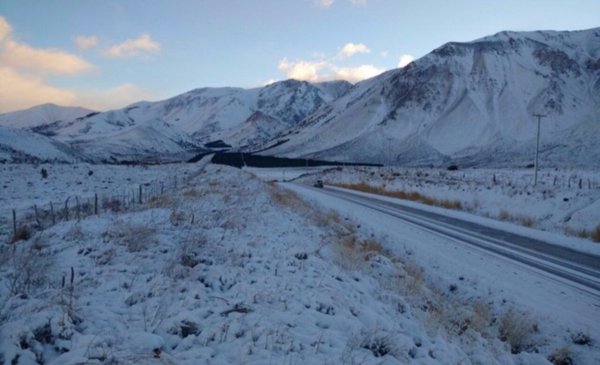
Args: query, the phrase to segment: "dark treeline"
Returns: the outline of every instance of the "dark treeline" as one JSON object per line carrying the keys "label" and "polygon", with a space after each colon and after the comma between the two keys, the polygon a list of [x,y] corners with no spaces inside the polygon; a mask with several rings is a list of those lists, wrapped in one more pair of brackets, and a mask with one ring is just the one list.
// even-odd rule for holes
{"label": "dark treeline", "polygon": [[[221,152],[219,153],[215,153],[211,161],[212,163],[232,166],[240,168],[244,166],[255,167],[273,168],[276,167],[297,167],[320,166],[340,166],[344,165],[349,166],[383,166],[379,164],[353,163],[346,163],[335,161],[331,161],[308,159],[285,158],[270,156],[264,156],[247,153],[237,152]],[[189,162],[196,162],[208,154],[200,154],[191,159]]]}

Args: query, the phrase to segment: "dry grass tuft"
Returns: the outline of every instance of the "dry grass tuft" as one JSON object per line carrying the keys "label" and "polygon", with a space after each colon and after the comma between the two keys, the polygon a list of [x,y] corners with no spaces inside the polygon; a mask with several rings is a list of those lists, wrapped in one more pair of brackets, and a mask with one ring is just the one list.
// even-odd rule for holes
{"label": "dry grass tuft", "polygon": [[594,229],[590,231],[585,229],[575,229],[570,227],[566,227],[564,231],[566,235],[573,236],[584,239],[588,239],[593,241],[596,242],[600,242],[600,225],[599,225],[594,228]]}
{"label": "dry grass tuft", "polygon": [[458,200],[438,199],[421,194],[417,192],[393,191],[389,191],[382,187],[377,187],[362,183],[358,183],[356,184],[331,184],[331,185],[353,190],[396,198],[406,200],[413,201],[432,206],[442,207],[447,209],[462,210],[464,205]]}
{"label": "dry grass tuft", "polygon": [[498,219],[502,221],[507,221],[509,220],[511,216],[509,212],[503,209],[503,210],[500,211],[498,215]]}
{"label": "dry grass tuft", "polygon": [[150,208],[163,208],[170,207],[174,205],[174,202],[171,196],[164,194],[166,195],[152,196],[149,198],[147,203]]}
{"label": "dry grass tuft", "polygon": [[128,223],[118,220],[113,226],[107,234],[109,237],[113,237],[121,244],[125,245],[128,251],[133,252],[138,252],[145,248],[150,243],[154,240],[158,228],[145,224],[138,224]]}
{"label": "dry grass tuft", "polygon": [[534,218],[529,216],[520,216],[519,218],[519,222],[522,226],[529,227],[533,227],[535,224],[536,223]]}
{"label": "dry grass tuft", "polygon": [[512,309],[500,316],[499,339],[506,342],[511,345],[511,352],[515,354],[527,349],[531,344],[531,338],[534,332],[536,332],[537,327],[537,323],[524,315],[517,315]]}
{"label": "dry grass tuft", "polygon": [[570,365],[574,364],[573,358],[573,354],[569,348],[565,346],[565,347],[560,348],[553,352],[548,358],[548,359],[552,364],[557,365]]}
{"label": "dry grass tuft", "polygon": [[592,231],[591,235],[591,239],[596,242],[600,242],[600,224]]}
{"label": "dry grass tuft", "polygon": [[190,187],[184,191],[183,195],[187,197],[192,197],[197,198],[203,196],[203,194],[202,192],[195,189],[195,187]]}
{"label": "dry grass tuft", "polygon": [[10,243],[15,243],[19,241],[24,241],[28,240],[31,236],[31,232],[29,228],[27,226],[23,225],[16,228],[18,229],[14,233],[11,238]]}

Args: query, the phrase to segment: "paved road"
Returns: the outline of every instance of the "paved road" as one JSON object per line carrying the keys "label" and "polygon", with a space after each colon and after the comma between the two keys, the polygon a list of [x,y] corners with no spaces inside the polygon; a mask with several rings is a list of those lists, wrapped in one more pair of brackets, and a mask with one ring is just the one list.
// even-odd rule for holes
{"label": "paved road", "polygon": [[383,200],[371,195],[358,194],[347,189],[329,188],[319,189],[310,187],[314,191],[339,198],[380,212],[395,217],[420,228],[447,238],[467,244],[528,266],[567,283],[600,298],[600,257],[551,244],[543,241],[475,223]]}

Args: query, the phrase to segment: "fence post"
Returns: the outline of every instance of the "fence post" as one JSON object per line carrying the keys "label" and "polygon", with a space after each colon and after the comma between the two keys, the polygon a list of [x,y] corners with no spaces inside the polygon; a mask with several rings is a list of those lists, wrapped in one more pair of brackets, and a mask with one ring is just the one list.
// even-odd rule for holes
{"label": "fence post", "polygon": [[50,207],[52,219],[52,223],[53,225],[56,224],[56,220],[52,201],[50,201]]}
{"label": "fence post", "polygon": [[65,221],[68,221],[69,219],[68,202],[70,198],[69,196],[65,201],[65,205],[64,209],[65,213],[64,212],[65,216]]}
{"label": "fence post", "polygon": [[139,198],[138,203],[141,204],[142,204],[142,186],[140,183],[139,188]]}
{"label": "fence post", "polygon": [[36,223],[39,227],[41,227],[41,223],[39,219],[38,208],[37,210],[37,205],[34,204],[34,211]]}
{"label": "fence post", "polygon": [[13,225],[13,233],[15,237],[17,233],[16,213],[16,210],[14,209],[12,209]]}
{"label": "fence post", "polygon": [[76,210],[77,220],[79,221],[81,219],[80,212],[80,206],[78,197],[76,195]]}

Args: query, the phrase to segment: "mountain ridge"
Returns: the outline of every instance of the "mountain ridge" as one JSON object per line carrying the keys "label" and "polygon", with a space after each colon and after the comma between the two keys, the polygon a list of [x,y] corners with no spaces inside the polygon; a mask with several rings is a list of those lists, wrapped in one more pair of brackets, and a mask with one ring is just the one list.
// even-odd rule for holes
{"label": "mountain ridge", "polygon": [[594,143],[600,136],[600,28],[577,31],[504,31],[469,42],[448,42],[403,68],[391,70],[353,85],[343,81],[312,83],[290,79],[251,89],[230,87],[216,88],[200,88],[157,102],[137,102],[124,108],[103,112],[92,112],[76,118],[35,126],[34,131],[49,135],[96,160],[135,158],[142,159],[158,154],[180,156],[185,153],[206,149],[210,142],[222,140],[234,150],[257,151],[281,142],[261,153],[276,156],[371,162],[402,165],[443,165],[454,161],[466,165],[520,166],[530,163],[536,126],[532,113],[547,114],[543,121],[541,154],[544,160],[563,165],[600,167],[600,152]]}

